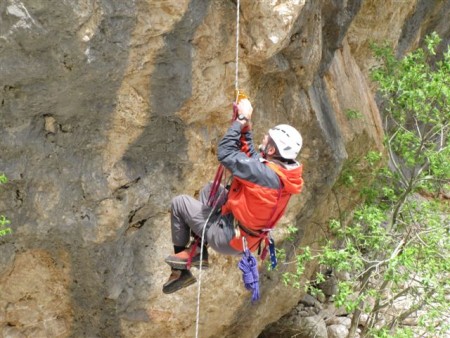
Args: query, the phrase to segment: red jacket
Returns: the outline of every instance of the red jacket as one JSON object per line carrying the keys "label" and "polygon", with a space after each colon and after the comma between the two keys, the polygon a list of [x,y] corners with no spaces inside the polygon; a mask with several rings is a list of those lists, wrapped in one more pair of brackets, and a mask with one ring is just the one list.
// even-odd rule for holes
{"label": "red jacket", "polygon": [[[294,161],[285,166],[264,160],[254,149],[251,130],[247,127],[241,131],[242,125],[238,122],[234,122],[220,143],[218,151],[219,161],[232,172],[233,178],[228,195],[228,199],[222,208],[222,214],[232,213],[235,219],[247,229],[254,233],[260,233],[264,229],[272,228],[283,215],[292,194],[300,193],[303,186],[302,171],[302,166]],[[253,236],[240,229],[240,233],[231,240],[230,244],[235,250],[243,251],[242,236],[246,237],[248,245],[251,251],[256,250],[262,237]]]}

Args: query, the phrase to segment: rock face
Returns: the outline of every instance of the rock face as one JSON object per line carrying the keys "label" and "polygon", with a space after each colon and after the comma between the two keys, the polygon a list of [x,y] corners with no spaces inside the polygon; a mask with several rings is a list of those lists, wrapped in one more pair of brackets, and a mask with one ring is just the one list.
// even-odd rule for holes
{"label": "rock face", "polygon": [[[196,194],[206,180],[214,178],[216,145],[229,124],[235,80],[235,1],[211,0],[79,0],[73,1],[7,0],[0,2],[0,171],[7,175],[10,183],[0,186],[0,214],[8,215],[14,233],[0,239],[0,336],[13,337],[194,337],[197,294],[195,285],[171,295],[162,295],[161,288],[170,271],[162,259],[171,252],[169,208],[171,198],[179,193]],[[291,123],[301,131],[305,142],[300,159],[304,164],[306,186],[302,195],[294,198],[274,237],[281,248],[287,223],[299,227],[297,246],[313,243],[325,235],[327,219],[336,214],[338,207],[331,190],[347,160],[352,160],[372,149],[381,149],[382,126],[368,75],[372,62],[368,42],[389,40],[402,53],[415,47],[426,33],[436,29],[447,44],[450,34],[446,23],[450,10],[449,2],[420,0],[379,2],[375,0],[332,1],[292,0],[263,1],[241,0],[239,84],[253,100],[255,140],[259,140],[270,126],[280,123]],[[262,273],[262,302],[252,305],[237,268],[238,257],[211,256],[213,268],[202,274],[200,337],[257,337],[264,327],[291,310],[303,295],[297,290],[282,286],[280,272]],[[346,111],[358,110],[363,118],[349,121]],[[315,269],[309,266],[305,278]]]}

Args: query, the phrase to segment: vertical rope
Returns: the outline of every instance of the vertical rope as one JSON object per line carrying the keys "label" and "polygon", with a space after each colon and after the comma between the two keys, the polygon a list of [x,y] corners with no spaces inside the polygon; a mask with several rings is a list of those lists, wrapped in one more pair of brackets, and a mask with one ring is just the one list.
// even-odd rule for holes
{"label": "vertical rope", "polygon": [[[197,293],[197,299],[196,318],[195,337],[198,338],[199,336],[199,330],[200,308],[200,301],[202,273],[203,252],[205,232],[209,220],[213,213],[215,209],[215,205],[214,205],[204,225],[201,238],[200,262],[199,271]],[[236,48],[235,61],[235,82],[236,102],[238,101],[239,91],[238,92],[239,85],[238,81],[239,71],[239,32],[240,10],[240,0],[237,0],[236,13],[236,43],[235,50]],[[223,192],[222,190],[219,199]]]}
{"label": "vertical rope", "polygon": [[236,18],[236,35],[235,56],[235,88],[236,98],[235,102],[238,102],[238,98],[239,92],[238,93],[239,87],[238,79],[239,77],[239,44],[240,28],[239,24],[240,18],[240,0],[237,0],[237,4],[236,13],[237,11]]}
{"label": "vertical rope", "polygon": [[[211,205],[212,209],[204,225],[202,232],[201,239],[200,260],[199,271],[197,291],[197,301],[196,316],[196,320],[195,337],[198,338],[200,313],[200,296],[202,276],[203,267],[202,269],[204,241],[207,225],[210,219],[213,214],[217,209],[218,203],[222,197],[224,193],[225,189],[222,189],[217,197],[215,202]],[[225,182],[225,185],[229,183]]]}
{"label": "vertical rope", "polygon": [[202,270],[203,252],[204,242],[205,232],[208,223],[211,216],[215,210],[215,208],[213,207],[204,225],[201,238],[200,262],[199,271],[198,281],[197,294],[197,306],[196,310],[197,310],[196,320],[195,337],[198,338],[200,313],[200,295],[202,275],[203,268]]}

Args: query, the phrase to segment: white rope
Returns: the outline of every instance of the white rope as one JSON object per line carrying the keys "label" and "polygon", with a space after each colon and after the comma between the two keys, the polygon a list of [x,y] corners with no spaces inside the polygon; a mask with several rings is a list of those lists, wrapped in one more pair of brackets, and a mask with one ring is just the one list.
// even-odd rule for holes
{"label": "white rope", "polygon": [[203,271],[202,267],[203,255],[204,239],[207,226],[208,223],[210,218],[215,210],[215,207],[213,207],[203,227],[203,229],[201,239],[200,261],[198,281],[197,290],[197,311],[196,320],[195,337],[198,338],[199,325],[200,313],[200,295],[202,275],[202,271]]}
{"label": "white rope", "polygon": [[240,0],[237,0],[237,6],[236,13],[237,11],[236,18],[236,33],[235,60],[235,91],[237,96],[236,99],[236,103],[238,100],[238,95],[239,85],[238,81],[239,71],[239,41],[240,31],[239,33],[240,28],[239,24],[240,18]]}
{"label": "white rope", "polygon": [[[197,290],[197,307],[196,322],[195,337],[198,338],[199,323],[200,315],[200,295],[202,275],[203,256],[204,242],[205,234],[207,227],[207,225],[212,215],[216,210],[217,212],[217,201],[216,204],[212,206],[212,209],[203,227],[201,238],[200,260],[199,271]],[[220,192],[218,196],[215,200],[218,201],[220,200],[222,196],[225,191],[224,187]]]}
{"label": "white rope", "polygon": [[[204,242],[205,234],[207,227],[207,225],[212,215],[216,210],[217,212],[217,201],[216,204],[212,206],[212,209],[204,225],[202,232],[201,240],[200,259],[199,272],[197,290],[197,307],[195,337],[198,338],[199,323],[200,315],[200,295],[202,275],[203,268],[202,270],[203,256]],[[220,192],[218,196],[215,200],[218,201],[222,198],[222,196],[226,190],[224,187]],[[229,179],[226,183],[226,185],[229,184],[231,177]]]}
{"label": "white rope", "polygon": [[[211,211],[204,225],[202,232],[201,241],[200,260],[198,281],[197,290],[197,299],[195,337],[198,338],[199,336],[199,330],[200,308],[201,280],[202,280],[202,271],[204,240],[207,225],[212,215],[216,208],[214,206]],[[237,11],[236,20],[236,39],[235,72],[235,91],[237,96],[236,101],[237,103],[239,91],[238,93],[239,86],[238,88],[239,63],[238,65],[239,57],[239,36],[240,4],[240,0],[237,0],[236,13]],[[224,191],[223,189],[217,199],[219,199]]]}

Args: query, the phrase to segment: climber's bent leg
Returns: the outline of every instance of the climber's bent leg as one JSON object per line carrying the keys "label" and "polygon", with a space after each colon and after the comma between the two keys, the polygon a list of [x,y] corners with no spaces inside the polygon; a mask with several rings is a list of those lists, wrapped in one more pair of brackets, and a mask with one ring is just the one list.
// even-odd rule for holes
{"label": "climber's bent leg", "polygon": [[[226,202],[227,198],[228,191],[221,185],[217,188],[216,199],[217,197],[216,204],[219,208],[220,207]],[[206,205],[208,201],[210,194],[212,186],[212,183],[210,182],[203,187],[200,192],[200,202],[201,202]]]}
{"label": "climber's bent leg", "polygon": [[191,229],[199,238],[202,234],[203,228],[212,208],[205,205],[199,201],[188,195],[181,195],[176,197],[172,200],[171,217],[171,221],[172,241],[174,246],[186,246],[189,242]]}
{"label": "climber's bent leg", "polygon": [[[165,262],[175,269],[187,269],[187,264],[191,256],[191,266],[200,267],[200,247],[193,247],[182,250],[179,248],[184,248],[188,243],[190,239],[190,235],[191,231],[199,237],[202,235],[203,229],[211,213],[212,208],[205,205],[199,201],[187,195],[182,195],[175,197],[172,201],[172,215],[171,219],[172,229],[172,239],[176,253],[165,258]],[[208,253],[205,245],[204,247],[201,263],[204,269],[208,268]],[[193,252],[190,250],[196,250]]]}

